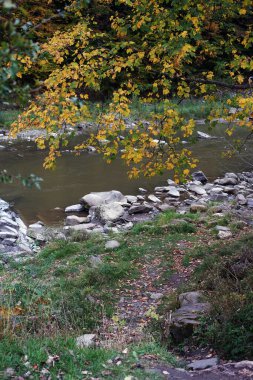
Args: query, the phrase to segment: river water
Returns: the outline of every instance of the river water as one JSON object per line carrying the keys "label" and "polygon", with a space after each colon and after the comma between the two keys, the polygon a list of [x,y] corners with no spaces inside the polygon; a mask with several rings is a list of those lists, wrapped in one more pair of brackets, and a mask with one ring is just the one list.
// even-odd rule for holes
{"label": "river water", "polygon": [[[64,209],[68,205],[77,203],[82,196],[92,191],[120,190],[123,194],[138,194],[138,187],[144,187],[151,191],[157,185],[165,185],[169,174],[148,179],[142,178],[135,180],[129,180],[126,173],[127,169],[121,161],[117,160],[109,165],[98,154],[83,153],[78,157],[68,152],[64,152],[62,157],[58,160],[56,169],[52,171],[44,170],[42,166],[45,152],[37,150],[34,143],[24,141],[6,145],[5,149],[0,149],[0,169],[6,168],[10,173],[26,176],[33,173],[44,179],[41,190],[24,188],[20,185],[6,185],[0,184],[0,197],[12,203],[15,208],[28,224],[40,220],[48,224],[56,224],[64,219],[64,210],[54,210],[58,208]],[[252,170],[252,150],[248,145],[241,158],[235,157],[228,159],[220,157],[227,141],[222,140],[199,140],[192,148],[194,154],[200,161],[199,168],[212,180],[228,171],[239,172],[245,170]]]}

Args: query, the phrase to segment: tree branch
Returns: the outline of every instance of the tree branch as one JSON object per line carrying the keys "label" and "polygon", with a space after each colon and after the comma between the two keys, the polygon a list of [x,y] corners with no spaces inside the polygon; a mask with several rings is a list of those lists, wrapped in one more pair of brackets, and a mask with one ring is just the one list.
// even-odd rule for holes
{"label": "tree branch", "polygon": [[184,81],[188,83],[200,83],[204,84],[215,85],[221,87],[223,87],[236,90],[242,90],[249,89],[251,85],[247,84],[231,84],[220,81],[214,80],[210,80],[198,78],[185,78]]}

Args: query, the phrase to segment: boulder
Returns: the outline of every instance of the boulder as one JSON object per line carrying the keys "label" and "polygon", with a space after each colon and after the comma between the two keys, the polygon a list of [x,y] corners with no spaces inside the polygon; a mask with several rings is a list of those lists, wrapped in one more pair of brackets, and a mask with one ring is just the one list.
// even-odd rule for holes
{"label": "boulder", "polygon": [[168,194],[166,195],[173,197],[180,197],[180,193],[178,189],[174,186],[170,186],[169,189]]}
{"label": "boulder", "polygon": [[199,325],[201,317],[210,310],[210,304],[206,302],[203,302],[203,297],[202,293],[198,291],[184,293],[179,296],[180,308],[171,314],[171,319],[170,332],[172,336],[175,341],[179,342],[183,341],[187,337],[191,336],[195,328]]}
{"label": "boulder", "polygon": [[103,223],[110,222],[114,222],[120,219],[124,214],[124,209],[119,203],[115,202],[107,204],[103,204],[95,208],[94,213],[95,219],[97,219]]}
{"label": "boulder", "polygon": [[81,198],[80,202],[85,208],[89,208],[93,206],[97,207],[101,205],[106,204],[118,202],[126,203],[127,201],[126,197],[124,197],[122,193],[118,191],[114,190],[110,191],[102,192],[92,192],[86,195]]}
{"label": "boulder", "polygon": [[192,175],[193,180],[195,180],[199,181],[203,184],[205,184],[209,181],[208,180],[204,173],[202,172],[204,171],[199,171],[192,173]]}

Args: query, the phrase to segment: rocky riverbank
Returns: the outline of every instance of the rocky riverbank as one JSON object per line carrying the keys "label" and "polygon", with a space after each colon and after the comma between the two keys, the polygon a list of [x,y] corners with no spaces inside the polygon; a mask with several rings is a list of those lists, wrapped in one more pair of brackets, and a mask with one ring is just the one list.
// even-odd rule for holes
{"label": "rocky riverbank", "polygon": [[0,200],[0,253],[4,258],[8,257],[12,258],[16,258],[25,257],[30,255],[36,250],[36,246],[35,241],[28,237],[27,232],[27,227],[15,211],[11,207],[8,203],[1,199]]}
{"label": "rocky riverbank", "polygon": [[[49,228],[40,221],[31,225],[27,228],[20,218],[12,209],[7,202],[0,200],[0,251],[5,257],[10,256],[17,258],[31,254],[47,241],[54,239],[66,239],[73,233],[83,234],[98,233],[106,234],[110,232],[117,233],[129,230],[138,222],[152,220],[158,213],[168,210],[172,210],[182,215],[188,212],[205,212],[209,204],[214,202],[213,213],[218,217],[222,217],[227,213],[236,214],[241,221],[249,224],[253,224],[253,172],[233,173],[228,173],[212,182],[208,182],[207,178],[203,172],[195,172],[192,176],[192,181],[179,185],[169,179],[166,186],[160,186],[155,188],[153,193],[148,193],[144,188],[139,188],[139,195],[124,195],[120,192],[115,190],[104,192],[93,192],[83,196],[77,204],[66,207],[65,211],[68,215],[65,220],[65,227],[55,228]],[[218,231],[218,235],[222,240],[231,237],[232,233],[229,228],[223,227]]]}
{"label": "rocky riverbank", "polygon": [[[188,212],[205,212],[210,203],[214,203],[213,211],[217,217],[223,217],[226,212],[236,214],[242,220],[250,224],[252,223],[253,211],[253,172],[233,173],[226,173],[223,178],[219,178],[212,182],[208,182],[207,178],[203,172],[195,172],[192,176],[193,180],[182,185],[178,185],[169,178],[167,186],[155,187],[153,194],[148,194],[147,190],[139,188],[140,195],[135,196],[131,195],[124,195],[118,191],[113,190],[108,192],[94,192],[86,195],[81,198],[78,204],[67,207],[64,212],[71,214],[66,217],[65,224],[66,224],[65,231],[79,231],[87,234],[93,232],[99,233],[118,232],[127,230],[132,228],[136,222],[151,220],[160,212],[168,210],[173,210],[182,215]],[[220,238],[227,238],[231,236],[229,229],[224,229],[219,232]],[[88,212],[88,217],[83,217],[77,216],[76,213]]]}

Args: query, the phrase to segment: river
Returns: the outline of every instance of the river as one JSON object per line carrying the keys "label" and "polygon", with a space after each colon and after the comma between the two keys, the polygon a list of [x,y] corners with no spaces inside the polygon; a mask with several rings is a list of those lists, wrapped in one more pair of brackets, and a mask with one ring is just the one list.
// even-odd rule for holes
{"label": "river", "polygon": [[[42,166],[45,152],[37,150],[32,142],[20,141],[12,144],[6,144],[5,148],[0,150],[0,169],[6,168],[10,173],[20,174],[26,176],[33,173],[43,178],[42,189],[27,189],[20,185],[6,185],[0,184],[0,197],[12,203],[15,208],[21,215],[25,222],[29,223],[41,220],[48,224],[60,223],[64,217],[64,208],[69,205],[77,203],[82,196],[92,191],[119,190],[125,194],[137,194],[140,186],[152,191],[155,185],[164,185],[169,174],[155,177],[151,179],[141,178],[134,180],[129,180],[126,173],[127,169],[119,159],[109,165],[97,154],[83,153],[78,157],[68,152],[64,152],[62,156],[57,162],[57,168],[53,171],[44,170]],[[241,158],[235,157],[228,159],[222,158],[221,154],[226,144],[224,139],[219,140],[199,140],[192,148],[194,154],[199,160],[199,167],[211,180],[229,171],[239,172],[245,170],[252,170],[252,150],[248,145]],[[223,125],[220,130],[225,130]],[[54,210],[58,208],[63,210]]]}

